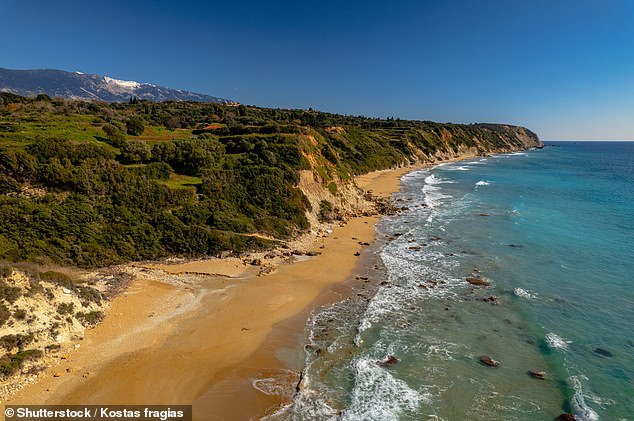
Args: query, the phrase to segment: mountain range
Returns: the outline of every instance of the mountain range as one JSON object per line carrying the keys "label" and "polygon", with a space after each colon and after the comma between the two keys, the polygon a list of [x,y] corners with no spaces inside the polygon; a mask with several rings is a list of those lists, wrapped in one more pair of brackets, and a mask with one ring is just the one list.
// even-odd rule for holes
{"label": "mountain range", "polygon": [[91,100],[100,100],[108,102],[127,102],[133,98],[157,102],[169,100],[184,101],[193,101],[209,103],[233,104],[235,101],[203,94],[132,81],[126,81],[104,76],[50,69],[16,70],[0,68],[0,90],[28,97],[34,97],[40,94],[45,94],[51,97],[60,97],[72,99]]}

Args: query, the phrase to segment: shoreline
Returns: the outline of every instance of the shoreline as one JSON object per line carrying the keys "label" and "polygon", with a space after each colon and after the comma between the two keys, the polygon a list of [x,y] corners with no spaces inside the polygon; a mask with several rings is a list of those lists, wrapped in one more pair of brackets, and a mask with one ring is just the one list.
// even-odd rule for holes
{"label": "shoreline", "polygon": [[[305,358],[303,349],[306,325],[311,313],[323,306],[343,299],[357,292],[360,282],[353,277],[357,272],[361,273],[364,261],[367,257],[361,248],[357,248],[360,252],[360,256],[354,257],[354,249],[350,249],[348,253],[352,258],[347,259],[350,264],[345,269],[338,267],[339,273],[317,295],[300,310],[291,316],[272,325],[270,332],[255,351],[245,359],[220,371],[206,394],[194,402],[194,415],[206,420],[245,419],[259,419],[291,403],[301,378],[300,373],[304,368]],[[411,171],[430,167],[428,164],[373,172],[354,179],[360,187],[381,198],[388,198],[400,189],[400,178]],[[344,234],[350,234],[351,246],[357,246],[359,242],[372,243],[376,240],[375,226],[384,215],[377,215],[370,217],[356,217],[348,223],[358,220],[363,223],[342,232],[333,232],[332,240],[341,241]],[[229,398],[242,404],[237,406],[227,402]]]}
{"label": "shoreline", "polygon": [[[304,362],[301,348],[307,319],[312,310],[324,304],[336,301],[352,291],[350,280],[360,260],[354,254],[362,249],[362,244],[375,241],[375,225],[383,215],[352,217],[344,226],[336,226],[328,237],[311,236],[310,249],[320,250],[322,254],[289,264],[280,263],[277,270],[260,277],[256,268],[238,260],[220,259],[195,261],[183,264],[209,265],[208,269],[192,271],[172,267],[174,274],[168,276],[164,266],[138,263],[128,266],[136,269],[136,278],[125,292],[113,300],[110,310],[102,323],[87,333],[81,348],[72,352],[70,357],[45,370],[36,383],[27,386],[5,402],[9,404],[135,403],[162,402],[173,404],[194,404],[194,419],[245,419],[264,415],[273,408],[289,403],[293,396],[286,393],[268,395],[254,388],[254,381],[287,376],[289,386],[296,385]],[[408,172],[433,166],[439,162],[378,171],[357,177],[355,181],[362,189],[372,191],[375,196],[386,197],[399,190],[401,177]],[[473,158],[466,156],[446,162]],[[159,270],[164,276],[154,276]]]}
{"label": "shoreline", "polygon": [[[194,402],[201,403],[208,391],[222,380],[220,374],[253,356],[277,325],[299,314],[327,289],[348,279],[358,259],[353,254],[361,249],[359,242],[371,242],[374,238],[374,225],[380,219],[378,215],[351,218],[344,226],[336,226],[328,237],[315,237],[311,248],[323,254],[290,264],[280,264],[276,272],[258,277],[254,266],[232,262],[238,270],[230,274],[215,267],[216,262],[226,266],[227,259],[215,259],[208,261],[212,275],[190,274],[177,285],[153,278],[156,271],[144,264],[129,265],[137,276],[128,289],[114,299],[103,322],[87,332],[81,346],[42,372],[36,382],[27,385],[3,403],[8,404],[136,403],[163,402],[189,404]],[[398,190],[400,177],[418,166],[375,172],[357,178],[357,183],[366,190],[372,190],[377,197]],[[304,318],[298,333],[303,333]],[[165,275],[160,278],[179,278]]]}

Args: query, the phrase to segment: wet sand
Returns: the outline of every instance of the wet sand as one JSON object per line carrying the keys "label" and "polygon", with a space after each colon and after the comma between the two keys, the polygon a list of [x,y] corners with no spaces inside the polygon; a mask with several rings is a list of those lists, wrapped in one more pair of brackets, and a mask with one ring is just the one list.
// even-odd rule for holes
{"label": "wet sand", "polygon": [[[315,239],[312,249],[322,251],[321,255],[290,264],[282,264],[276,272],[266,276],[256,276],[256,270],[234,261],[214,260],[171,269],[177,273],[208,273],[200,285],[180,287],[143,278],[134,281],[128,291],[113,300],[111,308],[101,325],[88,332],[80,347],[58,365],[47,370],[36,384],[28,386],[6,403],[17,404],[193,404],[195,420],[249,419],[287,401],[291,396],[268,395],[253,387],[254,380],[260,379],[259,388],[266,389],[268,377],[286,377],[290,386],[297,381],[303,358],[301,347],[305,322],[310,310],[341,295],[358,259],[353,255],[363,247],[358,243],[373,241],[376,217],[352,218],[345,226],[335,227],[329,237]],[[363,188],[384,196],[398,190],[400,177],[413,168],[403,168],[397,170],[381,171],[358,177],[356,182]]]}

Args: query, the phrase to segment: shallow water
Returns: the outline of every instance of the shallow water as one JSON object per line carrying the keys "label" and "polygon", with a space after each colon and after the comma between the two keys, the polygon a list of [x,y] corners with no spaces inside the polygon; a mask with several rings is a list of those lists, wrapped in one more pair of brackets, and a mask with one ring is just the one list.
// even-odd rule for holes
{"label": "shallow water", "polygon": [[[381,242],[374,249],[378,265],[384,269],[372,274],[375,293],[365,292],[321,309],[309,320],[306,368],[301,391],[293,403],[270,419],[414,420],[549,420],[563,412],[573,412],[581,420],[634,420],[634,339],[631,327],[634,323],[634,143],[557,143],[545,149],[476,159],[413,172],[403,178],[403,188],[394,198],[409,209],[398,216],[384,218],[377,228]],[[491,282],[488,287],[470,285],[465,279],[473,275]],[[487,367],[478,360],[484,354],[500,362],[499,367]],[[545,381],[530,377],[527,371],[546,371]],[[396,364],[380,364],[390,355],[399,359]]]}

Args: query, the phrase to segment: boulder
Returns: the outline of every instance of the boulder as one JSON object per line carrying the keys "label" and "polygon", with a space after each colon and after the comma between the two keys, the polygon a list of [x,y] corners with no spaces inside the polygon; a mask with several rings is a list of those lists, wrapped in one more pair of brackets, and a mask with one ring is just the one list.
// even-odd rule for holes
{"label": "boulder", "polygon": [[481,278],[475,277],[467,277],[466,280],[468,283],[473,285],[480,286],[489,286],[490,284],[491,283]]}
{"label": "boulder", "polygon": [[488,355],[484,355],[484,356],[479,357],[479,361],[484,365],[492,367],[498,367],[500,363],[489,356]]}
{"label": "boulder", "polygon": [[393,365],[399,362],[399,359],[393,355],[389,355],[384,359],[376,363],[382,367],[388,367]]}
{"label": "boulder", "polygon": [[541,380],[545,380],[545,375],[547,374],[543,371],[536,371],[530,370],[526,373],[533,378]]}
{"label": "boulder", "polygon": [[568,413],[564,413],[555,418],[555,421],[575,421],[576,419],[574,415]]}
{"label": "boulder", "polygon": [[597,355],[603,357],[613,357],[614,355],[612,352],[602,348],[596,348],[592,351]]}

